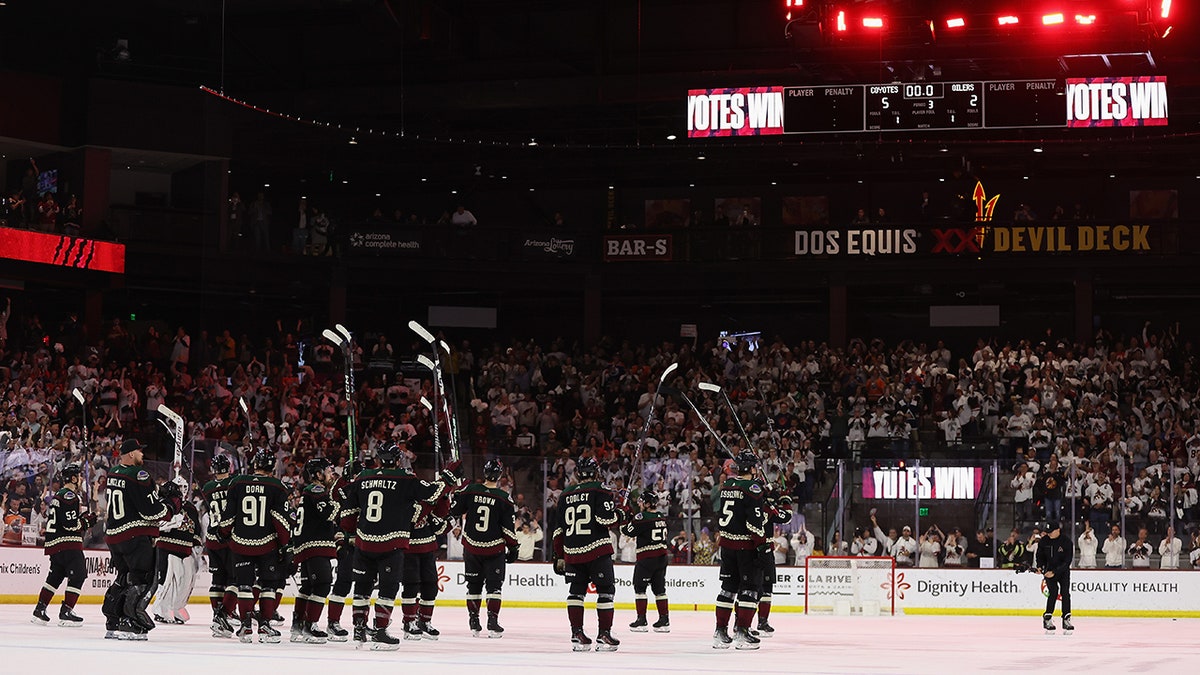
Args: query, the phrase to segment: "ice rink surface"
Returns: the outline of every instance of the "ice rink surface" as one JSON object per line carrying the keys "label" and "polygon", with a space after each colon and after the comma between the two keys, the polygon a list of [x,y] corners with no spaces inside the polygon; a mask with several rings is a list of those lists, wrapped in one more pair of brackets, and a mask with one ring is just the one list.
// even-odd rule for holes
{"label": "ice rink surface", "polygon": [[[1200,620],[1095,618],[1077,617],[1075,635],[1044,635],[1038,617],[899,616],[895,617],[840,617],[777,613],[770,618],[778,633],[755,652],[711,649],[712,617],[710,612],[674,611],[671,634],[631,633],[626,627],[633,612],[618,610],[615,634],[623,643],[614,653],[572,653],[565,610],[508,608],[503,611],[504,639],[472,638],[467,630],[465,609],[439,606],[433,623],[443,632],[440,641],[404,641],[396,652],[357,651],[351,643],[312,645],[287,643],[287,625],[282,644],[242,644],[233,639],[212,639],[207,626],[212,614],[206,605],[191,606],[192,622],[182,626],[159,626],[144,643],[105,640],[99,605],[81,605],[77,610],[85,619],[84,627],[35,626],[29,622],[31,607],[0,604],[0,630],[5,642],[4,672],[44,671],[70,675],[131,673],[229,675],[268,673],[275,675],[373,673],[372,665],[403,668],[406,673],[471,673],[489,675],[542,672],[701,673],[927,673],[945,666],[958,673],[997,672],[1042,673],[1189,672],[1195,663],[1189,653],[1200,630]],[[585,624],[588,636],[595,637],[595,613],[589,608]],[[57,620],[57,604],[50,606],[51,617]],[[291,606],[281,608],[289,620]]]}

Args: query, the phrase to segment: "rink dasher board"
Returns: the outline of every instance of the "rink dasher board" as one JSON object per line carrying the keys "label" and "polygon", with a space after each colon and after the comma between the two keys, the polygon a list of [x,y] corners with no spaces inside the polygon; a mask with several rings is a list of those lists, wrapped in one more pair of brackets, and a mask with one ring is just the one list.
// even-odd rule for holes
{"label": "rink dasher board", "polygon": [[[1046,599],[1044,580],[1037,574],[1016,574],[1010,570],[938,569],[896,569],[896,614],[985,615],[1039,615]],[[1126,570],[1072,570],[1073,614],[1084,616],[1200,618],[1200,571]],[[519,563],[508,565],[503,592],[506,607],[566,608],[567,583],[545,563]],[[38,547],[0,547],[0,603],[33,604],[44,582],[50,561]],[[672,610],[712,610],[719,587],[718,566],[688,566],[669,566],[667,592]],[[773,594],[773,612],[804,612],[804,567],[780,567],[777,571]],[[99,603],[115,578],[107,550],[85,550],[88,574],[79,602]],[[439,583],[438,606],[464,606],[466,593],[462,561],[438,561]],[[632,564],[616,564],[617,609],[633,609]],[[192,602],[205,603],[212,576],[205,566],[196,573]],[[285,602],[290,602],[296,592],[295,577],[291,577],[284,591]]]}

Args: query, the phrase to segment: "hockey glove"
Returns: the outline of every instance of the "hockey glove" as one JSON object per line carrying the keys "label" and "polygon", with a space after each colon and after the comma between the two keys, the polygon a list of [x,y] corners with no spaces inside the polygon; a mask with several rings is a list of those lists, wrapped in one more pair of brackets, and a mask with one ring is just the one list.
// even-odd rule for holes
{"label": "hockey glove", "polygon": [[756,556],[755,561],[758,566],[764,568],[769,568],[774,562],[774,556],[771,543],[765,543],[757,546],[756,551]]}
{"label": "hockey glove", "polygon": [[506,556],[506,563],[510,564],[516,562],[518,555],[518,547],[512,547],[508,548]]}
{"label": "hockey glove", "polygon": [[566,566],[565,559],[561,558],[555,558],[553,562],[553,567],[554,573],[560,576],[565,576],[566,570]]}

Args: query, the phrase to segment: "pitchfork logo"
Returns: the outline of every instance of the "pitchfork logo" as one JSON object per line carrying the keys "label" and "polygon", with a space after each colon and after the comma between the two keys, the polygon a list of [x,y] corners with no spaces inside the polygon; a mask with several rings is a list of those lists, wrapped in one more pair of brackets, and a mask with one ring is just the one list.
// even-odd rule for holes
{"label": "pitchfork logo", "polygon": [[89,269],[96,252],[96,241],[88,239],[65,236],[59,236],[52,260],[53,264],[84,269]]}

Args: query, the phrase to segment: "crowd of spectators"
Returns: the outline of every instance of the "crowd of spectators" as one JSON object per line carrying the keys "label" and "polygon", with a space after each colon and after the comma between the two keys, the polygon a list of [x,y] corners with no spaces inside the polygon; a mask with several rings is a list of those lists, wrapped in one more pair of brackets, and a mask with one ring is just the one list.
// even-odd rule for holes
{"label": "crowd of spectators", "polygon": [[[711,560],[719,534],[714,512],[715,489],[729,472],[724,449],[761,448],[763,476],[777,489],[794,497],[798,518],[778,531],[777,549],[784,562],[798,563],[813,552],[894,555],[902,564],[950,566],[971,564],[971,539],[960,532],[884,533],[876,524],[830,540],[804,521],[805,508],[828,478],[822,456],[844,456],[875,443],[906,454],[931,443],[951,453],[966,439],[986,439],[1015,462],[1011,481],[1020,532],[1039,519],[1077,519],[1097,533],[1118,525],[1152,534],[1154,554],[1172,526],[1180,535],[1184,561],[1196,547],[1197,500],[1194,479],[1200,461],[1196,353],[1174,326],[1156,330],[1148,323],[1141,335],[1124,338],[1101,332],[1086,346],[1054,338],[979,344],[956,359],[945,345],[854,340],[841,349],[811,341],[738,343],[643,345],[605,340],[589,348],[559,340],[542,345],[527,340],[476,348],[465,340],[457,344],[447,365],[468,457],[506,456],[510,468],[502,484],[513,492],[531,556],[544,544],[546,527],[579,456],[594,455],[612,488],[652,490],[677,529],[671,547],[678,560]],[[340,358],[303,323],[276,325],[256,336],[112,320],[103,336],[86,340],[74,314],[49,329],[33,312],[12,317],[6,308],[0,332],[0,455],[6,544],[35,532],[55,488],[54,471],[65,462],[85,460],[94,510],[104,512],[104,473],[123,437],[158,434],[155,409],[164,402],[188,418],[187,437],[245,464],[247,447],[268,445],[278,453],[277,475],[299,489],[304,461],[320,454],[343,466],[348,455]],[[357,453],[368,458],[381,442],[406,443],[418,468],[433,466],[431,420],[417,401],[434,394],[428,374],[402,367],[421,345],[392,344],[381,336],[352,350],[359,383],[354,399],[360,432]],[[655,395],[658,375],[672,362],[680,363],[665,394]],[[685,392],[704,413],[715,439],[674,390]],[[700,381],[719,383],[730,399],[701,390]],[[633,556],[629,543],[618,541],[619,557]],[[71,397],[76,388],[85,394],[85,407]],[[249,403],[249,419],[241,414],[238,398]]]}

